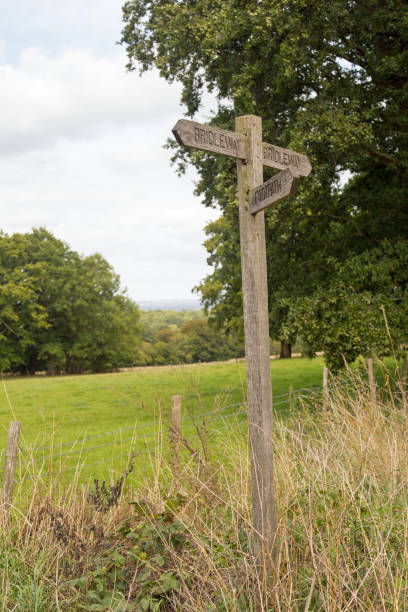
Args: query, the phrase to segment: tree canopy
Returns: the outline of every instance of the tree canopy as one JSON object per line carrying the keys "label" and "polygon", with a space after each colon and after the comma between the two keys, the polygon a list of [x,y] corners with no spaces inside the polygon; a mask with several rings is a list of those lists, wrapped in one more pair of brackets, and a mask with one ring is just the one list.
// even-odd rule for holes
{"label": "tree canopy", "polygon": [[218,328],[210,323],[202,311],[141,311],[142,335],[143,340],[136,363],[142,365],[158,365],[216,361],[242,357],[244,352],[242,342],[238,336],[223,327]]}
{"label": "tree canopy", "polygon": [[134,363],[140,341],[139,314],[138,308],[120,289],[119,278],[105,259],[99,254],[83,257],[42,227],[25,234],[0,234],[0,367],[2,371],[15,371],[31,373],[45,369],[51,373],[64,372],[102,371]]}
{"label": "tree canopy", "polygon": [[[123,5],[124,27],[121,39],[128,52],[130,70],[157,67],[164,79],[182,83],[182,99],[188,116],[196,115],[207,89],[215,94],[219,104],[211,123],[234,130],[234,116],[252,113],[263,117],[263,140],[308,154],[313,166],[312,174],[303,181],[296,196],[266,212],[268,270],[271,334],[288,342],[298,336],[309,351],[324,349],[329,365],[334,368],[362,353],[373,351],[383,354],[406,339],[407,327],[408,269],[406,265],[408,222],[408,7],[404,1],[306,0],[196,0],[182,3],[177,0],[129,0]],[[173,143],[180,172],[188,162],[197,166],[200,178],[196,190],[206,206],[220,206],[221,218],[208,225],[206,246],[214,271],[199,286],[205,307],[220,321],[239,326],[241,319],[239,241],[234,163],[226,158],[180,149]]]}

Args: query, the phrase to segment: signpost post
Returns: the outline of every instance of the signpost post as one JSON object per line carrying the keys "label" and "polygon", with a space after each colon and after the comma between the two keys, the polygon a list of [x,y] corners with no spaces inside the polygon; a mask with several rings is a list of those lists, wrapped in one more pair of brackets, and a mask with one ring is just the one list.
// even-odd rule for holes
{"label": "signpost post", "polygon": [[[253,534],[254,552],[259,561],[266,564],[264,576],[273,572],[276,532],[276,519],[273,464],[273,445],[272,390],[270,370],[269,323],[264,209],[283,198],[295,193],[300,176],[308,176],[311,170],[310,160],[304,155],[262,142],[262,118],[252,115],[236,117],[236,132],[230,132],[217,127],[205,125],[186,120],[179,120],[172,131],[179,144],[210,152],[237,158],[241,254],[247,381],[247,396],[252,489]],[[263,164],[282,171],[263,184]]]}

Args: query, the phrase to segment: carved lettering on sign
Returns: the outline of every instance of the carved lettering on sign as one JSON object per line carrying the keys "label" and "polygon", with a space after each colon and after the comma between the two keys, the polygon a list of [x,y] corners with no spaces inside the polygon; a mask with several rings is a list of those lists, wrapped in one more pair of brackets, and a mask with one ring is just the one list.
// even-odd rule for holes
{"label": "carved lettering on sign", "polygon": [[302,159],[299,154],[294,153],[289,155],[286,151],[283,152],[277,149],[272,145],[268,145],[264,147],[264,159],[271,160],[275,161],[288,166],[288,165],[299,168],[299,167],[303,166]]}
{"label": "carved lettering on sign", "polygon": [[237,139],[219,132],[220,131],[213,130],[209,128],[203,129],[205,128],[194,127],[194,139],[197,145],[203,144],[232,150],[236,152],[238,149],[238,143]]}
{"label": "carved lettering on sign", "polygon": [[250,204],[250,212],[254,214],[266,208],[272,204],[286,197],[295,194],[299,178],[299,175],[295,175],[293,171],[289,168],[285,169],[255,189],[251,191]]}
{"label": "carved lettering on sign", "polygon": [[188,120],[179,120],[173,129],[173,133],[179,143],[180,144],[201,150],[214,152],[241,159],[246,159],[247,151],[245,136],[216,127],[198,123]]}
{"label": "carved lettering on sign", "polygon": [[290,172],[285,171],[280,173],[275,177],[273,178],[263,186],[254,192],[254,204],[265,201],[269,197],[275,194],[279,194],[282,190],[282,183],[286,184],[288,180],[290,180],[291,176]]}
{"label": "carved lettering on sign", "polygon": [[296,152],[273,145],[267,143],[263,143],[263,161],[264,165],[278,169],[283,169],[286,167],[292,168],[297,174],[304,176],[309,176],[311,169],[311,165],[307,156]]}

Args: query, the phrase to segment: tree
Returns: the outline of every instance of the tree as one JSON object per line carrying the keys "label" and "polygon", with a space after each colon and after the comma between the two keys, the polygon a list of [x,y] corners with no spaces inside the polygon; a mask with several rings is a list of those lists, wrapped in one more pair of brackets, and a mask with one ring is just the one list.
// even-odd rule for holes
{"label": "tree", "polygon": [[[180,3],[176,0],[128,0],[123,9],[125,26],[121,37],[129,56],[128,68],[146,70],[156,65],[164,79],[180,81],[187,115],[195,116],[206,88],[215,93],[220,104],[211,122],[233,130],[233,116],[251,113],[264,117],[264,140],[309,154],[314,172],[302,184],[295,198],[276,207],[266,214],[271,334],[289,344],[297,334],[310,351],[324,346],[331,365],[342,363],[341,353],[349,359],[374,348],[386,352],[386,344],[377,342],[366,325],[357,330],[347,300],[332,302],[327,297],[340,293],[344,279],[340,271],[348,270],[347,291],[355,297],[361,320],[372,320],[373,286],[369,281],[369,271],[384,255],[395,269],[402,269],[408,224],[408,86],[408,7],[402,0],[379,1],[334,0],[330,3],[306,0],[198,0]],[[214,272],[198,286],[204,303],[216,319],[237,327],[241,319],[237,208],[234,163],[227,158],[176,149],[174,160],[181,172],[188,162],[197,166],[200,177],[196,190],[207,206],[219,205],[223,216],[207,227],[207,247]],[[377,287],[387,304],[387,316],[396,325],[389,330],[396,347],[406,335],[407,323],[401,301],[407,292],[408,272],[397,275],[381,275],[383,285]],[[321,307],[324,295],[325,315],[314,320],[307,314]],[[329,318],[336,332],[324,324]],[[366,267],[366,273],[359,277],[360,266]],[[389,251],[392,244],[401,246]]]}
{"label": "tree", "polygon": [[[201,311],[194,311],[176,312],[156,311],[152,313],[141,313],[145,323],[144,336],[148,341],[142,343],[141,349],[137,362],[141,365],[158,365],[202,362],[223,360],[231,358],[243,357],[243,345],[238,336],[223,328],[210,324],[207,318],[202,316]],[[174,323],[167,326],[168,320],[177,321],[179,326]],[[161,320],[163,327],[158,327]]]}
{"label": "tree", "polygon": [[140,337],[138,308],[120,289],[119,278],[106,261],[98,254],[83,258],[42,227],[26,234],[0,234],[0,363],[2,370],[15,370],[32,374],[39,369],[45,369],[52,373],[63,371],[67,372],[100,371],[131,363],[135,360]]}
{"label": "tree", "polygon": [[186,362],[204,362],[224,360],[236,357],[241,357],[243,354],[243,347],[232,334],[226,334],[224,329],[217,329],[205,319],[194,319],[184,323],[180,330],[181,334],[180,343],[180,349]]}

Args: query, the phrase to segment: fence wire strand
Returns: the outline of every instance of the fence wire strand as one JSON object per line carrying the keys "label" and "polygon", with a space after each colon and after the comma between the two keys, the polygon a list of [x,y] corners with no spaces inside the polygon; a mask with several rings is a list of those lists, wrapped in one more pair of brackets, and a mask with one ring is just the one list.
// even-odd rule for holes
{"label": "fence wire strand", "polygon": [[[20,448],[21,452],[31,454],[32,464],[38,464],[47,460],[51,462],[58,459],[79,456],[106,447],[124,443],[130,441],[145,442],[163,433],[159,423],[151,422],[129,427],[123,427],[78,439],[70,442],[64,442],[31,448]],[[246,402],[235,402],[197,415],[187,407],[182,420],[187,420],[196,425],[201,421],[213,422],[246,415]],[[311,397],[316,396],[322,387],[317,385],[312,387],[295,389],[291,392],[273,396],[273,407],[287,405],[300,397]],[[133,436],[115,439],[105,443],[83,448],[73,449],[79,445],[89,441],[103,438],[110,435],[120,434],[133,431]],[[71,446],[67,452],[53,453],[39,457],[33,455],[39,451],[49,449],[58,449]],[[43,476],[54,473],[78,470],[78,464],[74,467],[47,471],[41,474]],[[82,463],[81,467],[104,463],[107,459],[101,459],[96,461]],[[138,436],[139,430],[156,430],[148,435]],[[227,414],[223,414],[227,409],[243,407],[244,409]],[[191,400],[194,396],[190,395],[183,398]],[[144,452],[138,452],[135,456],[142,456]],[[118,454],[113,457],[112,461],[116,458],[122,456]]]}
{"label": "fence wire strand", "polygon": [[[102,433],[77,439],[69,442],[60,442],[53,444],[30,448],[20,448],[20,451],[33,454],[41,450],[71,446],[72,446],[111,435],[128,431],[135,430],[135,433],[143,429],[153,429],[157,424],[153,422],[150,422],[123,428],[119,428],[114,430],[103,432]],[[189,413],[184,417],[193,421],[200,419],[206,418],[212,414],[217,413],[221,410],[227,410],[227,409],[246,405],[246,402],[237,402],[203,413],[196,415],[193,413]],[[275,402],[276,399],[287,397],[289,402],[290,394],[285,393],[273,396],[273,405],[278,406],[288,402],[287,401]],[[318,385],[314,387],[294,389],[292,396],[296,396],[303,391],[311,391],[320,388]],[[115,442],[106,443],[106,445],[117,443]],[[45,457],[41,457],[37,459],[40,460]]]}

